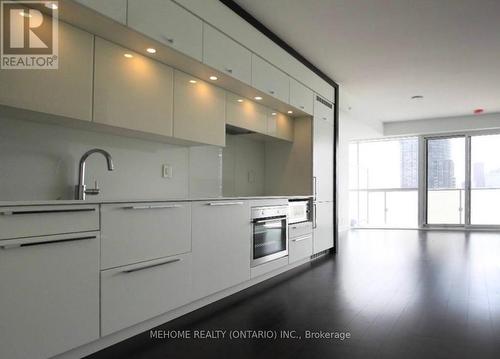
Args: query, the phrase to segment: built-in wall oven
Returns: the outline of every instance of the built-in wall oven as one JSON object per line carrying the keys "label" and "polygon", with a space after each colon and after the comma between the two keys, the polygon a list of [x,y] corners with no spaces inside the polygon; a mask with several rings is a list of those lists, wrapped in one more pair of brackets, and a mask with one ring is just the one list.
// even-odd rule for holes
{"label": "built-in wall oven", "polygon": [[283,257],[288,256],[288,218],[287,220],[288,208],[287,204],[282,206],[252,207],[252,225],[253,229],[252,244],[252,254],[251,263],[252,267],[256,266],[263,263]]}

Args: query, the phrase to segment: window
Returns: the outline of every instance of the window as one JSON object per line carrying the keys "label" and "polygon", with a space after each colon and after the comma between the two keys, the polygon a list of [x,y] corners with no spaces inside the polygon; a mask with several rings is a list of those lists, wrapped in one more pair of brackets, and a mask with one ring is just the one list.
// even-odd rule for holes
{"label": "window", "polygon": [[418,219],[418,137],[374,141],[354,142],[350,144],[349,152],[350,172],[350,217],[351,226],[356,227],[417,227]]}

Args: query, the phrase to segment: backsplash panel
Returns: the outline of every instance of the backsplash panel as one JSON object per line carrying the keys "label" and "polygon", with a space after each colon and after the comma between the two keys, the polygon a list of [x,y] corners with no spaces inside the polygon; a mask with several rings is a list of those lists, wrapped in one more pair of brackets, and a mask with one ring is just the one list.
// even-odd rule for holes
{"label": "backsplash panel", "polygon": [[[16,119],[0,118],[0,201],[72,199],[78,174],[78,163],[83,153],[92,148],[101,148],[112,154],[116,169],[111,172],[107,171],[104,158],[98,154],[94,154],[87,160],[86,181],[87,186],[93,187],[96,179],[99,183],[101,194],[89,198],[106,200],[123,199],[139,199],[152,200],[165,198],[208,197],[221,197],[222,175],[220,148],[212,146],[186,147],[136,139]],[[162,177],[162,164],[167,164],[173,167],[173,177],[168,179]],[[190,168],[193,173],[190,177]]]}

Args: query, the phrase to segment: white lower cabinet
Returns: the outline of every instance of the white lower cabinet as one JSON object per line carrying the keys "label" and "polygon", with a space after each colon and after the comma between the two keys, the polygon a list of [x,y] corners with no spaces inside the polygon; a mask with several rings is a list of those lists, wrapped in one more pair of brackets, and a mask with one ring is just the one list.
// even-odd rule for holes
{"label": "white lower cabinet", "polygon": [[313,249],[313,230],[311,222],[305,222],[303,223],[293,224],[289,226],[289,263],[291,263],[308,257],[312,255]]}
{"label": "white lower cabinet", "polygon": [[192,241],[193,267],[193,295],[197,299],[230,287],[250,279],[250,251],[251,233],[250,210],[249,201],[215,201],[213,202],[193,202],[192,207],[192,222],[193,226]]}
{"label": "white lower cabinet", "polygon": [[6,240],[0,241],[0,309],[0,358],[16,359],[21,358],[48,358],[99,338],[99,232],[85,232],[69,234]]}
{"label": "white lower cabinet", "polygon": [[166,202],[164,203],[135,203],[102,205],[101,210],[101,232],[102,236],[101,257],[101,269],[107,269],[153,259],[191,252],[191,203],[177,202]]}
{"label": "white lower cabinet", "polygon": [[101,272],[101,335],[104,336],[162,314],[188,303],[191,299],[191,270],[192,266],[190,253],[186,254],[149,261],[107,270]]}
{"label": "white lower cabinet", "polygon": [[322,251],[333,247],[334,243],[333,212],[333,202],[319,202],[314,204],[315,218],[315,224],[313,242],[313,253],[315,254]]}

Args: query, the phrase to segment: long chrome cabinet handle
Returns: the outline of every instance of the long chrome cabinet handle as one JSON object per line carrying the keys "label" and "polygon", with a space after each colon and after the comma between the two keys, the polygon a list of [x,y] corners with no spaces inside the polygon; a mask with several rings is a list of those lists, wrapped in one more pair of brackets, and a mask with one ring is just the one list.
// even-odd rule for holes
{"label": "long chrome cabinet handle", "polygon": [[0,248],[5,250],[15,248],[32,246],[36,246],[50,244],[66,242],[69,242],[85,240],[96,239],[98,236],[92,235],[90,236],[85,236],[69,238],[56,238],[38,242],[29,242],[23,241],[25,242],[20,243],[14,240],[9,240],[13,242],[13,243],[0,244]]}
{"label": "long chrome cabinet handle", "polygon": [[207,204],[210,206],[222,206],[239,205],[243,205],[243,202],[211,202]]}
{"label": "long chrome cabinet handle", "polygon": [[122,273],[131,273],[139,271],[146,269],[153,268],[159,266],[170,264],[172,263],[181,261],[180,257],[175,259],[172,259],[164,262],[152,264],[141,267],[131,269],[122,271]]}
{"label": "long chrome cabinet handle", "polygon": [[251,222],[255,223],[259,223],[276,222],[280,222],[286,219],[288,217],[286,216],[278,216],[280,217],[275,217],[268,219],[256,219]]}
{"label": "long chrome cabinet handle", "polygon": [[2,215],[15,215],[36,214],[41,214],[58,213],[62,213],[69,212],[67,213],[76,212],[89,212],[94,211],[97,209],[95,208],[75,208],[73,209],[58,209],[36,210],[22,210],[4,211],[0,211],[1,216]]}
{"label": "long chrome cabinet handle", "polygon": [[293,242],[298,242],[311,238],[311,234],[307,234],[309,235],[305,235],[297,238],[292,239]]}
{"label": "long chrome cabinet handle", "polygon": [[313,228],[313,229],[317,228],[317,206],[315,203],[313,206],[314,215]]}
{"label": "long chrome cabinet handle", "polygon": [[179,205],[145,205],[143,206],[126,206],[122,208],[125,209],[136,210],[149,209],[161,209],[176,208],[180,208],[183,206]]}
{"label": "long chrome cabinet handle", "polygon": [[316,201],[317,193],[317,177],[315,176],[313,176],[313,196]]}

